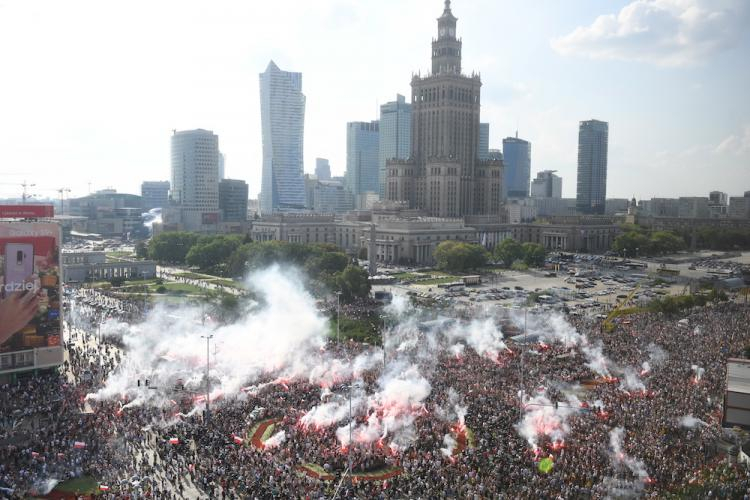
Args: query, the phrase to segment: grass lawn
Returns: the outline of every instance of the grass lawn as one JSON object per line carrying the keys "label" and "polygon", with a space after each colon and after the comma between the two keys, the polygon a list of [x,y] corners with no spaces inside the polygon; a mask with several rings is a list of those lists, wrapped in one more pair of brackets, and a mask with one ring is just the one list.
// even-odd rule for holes
{"label": "grass lawn", "polygon": [[98,481],[94,478],[89,476],[78,477],[58,484],[54,489],[66,493],[75,493],[77,492],[81,494],[91,495],[92,494],[97,495],[101,494]]}
{"label": "grass lawn", "polygon": [[[340,335],[343,340],[351,339],[361,342],[366,342],[370,344],[380,344],[380,336],[378,324],[375,320],[369,318],[363,319],[351,319],[342,316],[340,327]],[[337,334],[336,321],[334,317],[329,323],[329,338],[336,339]]]}
{"label": "grass lawn", "polygon": [[209,281],[209,282],[217,285],[221,285],[227,287],[239,289],[244,289],[244,288],[241,283],[226,279],[212,279],[207,281]]}
{"label": "grass lawn", "polygon": [[175,275],[186,279],[205,280],[211,280],[217,277],[209,275],[190,272],[182,272]]}
{"label": "grass lawn", "polygon": [[446,276],[448,277],[436,278],[420,281],[415,282],[415,284],[422,285],[437,285],[457,282],[461,281],[461,278],[452,276]]}
{"label": "grass lawn", "polygon": [[162,285],[157,285],[155,284],[149,285],[149,292],[154,293],[159,293],[155,291],[160,287],[163,286],[166,291],[165,293],[199,294],[205,294],[206,290],[200,287],[194,285],[181,283],[172,283],[166,282]]}

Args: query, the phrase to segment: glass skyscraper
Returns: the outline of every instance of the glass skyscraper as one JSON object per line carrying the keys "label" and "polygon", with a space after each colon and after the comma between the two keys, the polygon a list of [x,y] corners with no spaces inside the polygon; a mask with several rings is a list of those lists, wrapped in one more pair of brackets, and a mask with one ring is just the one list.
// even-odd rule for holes
{"label": "glass skyscraper", "polygon": [[576,210],[585,214],[605,214],[605,208],[607,172],[608,144],[608,123],[596,120],[580,121],[579,128],[577,191]]}
{"label": "glass skyscraper", "polygon": [[367,192],[379,192],[379,179],[380,175],[379,156],[380,133],[378,120],[370,122],[353,122],[347,123],[347,151],[346,186],[352,194],[357,195]]}
{"label": "glass skyscraper", "polygon": [[268,214],[273,212],[305,209],[305,192],[303,172],[303,156],[305,97],[302,93],[302,73],[281,71],[275,63],[271,60],[265,72],[260,74],[260,86],[263,156],[263,167],[260,205],[262,214]]}
{"label": "glass skyscraper", "polygon": [[386,160],[395,159],[405,160],[409,157],[411,145],[411,104],[406,102],[404,95],[397,95],[397,100],[380,106],[380,114],[379,179],[379,195],[381,200],[385,198]]}
{"label": "glass skyscraper", "polygon": [[530,153],[531,145],[528,141],[521,139],[517,137],[508,137],[503,140],[503,155],[505,168],[503,179],[503,190],[504,198],[525,198],[529,196],[530,176],[531,165],[530,160]]}
{"label": "glass skyscraper", "polygon": [[479,160],[488,160],[489,156],[490,124],[488,123],[480,123],[479,136],[479,145],[478,152],[477,156]]}

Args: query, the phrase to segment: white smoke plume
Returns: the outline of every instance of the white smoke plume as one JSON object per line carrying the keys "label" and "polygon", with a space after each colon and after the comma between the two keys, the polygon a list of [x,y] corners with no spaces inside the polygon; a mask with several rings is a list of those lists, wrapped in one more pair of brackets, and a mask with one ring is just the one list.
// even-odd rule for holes
{"label": "white smoke plume", "polygon": [[647,347],[647,351],[649,354],[649,363],[655,367],[660,365],[667,361],[668,357],[668,353],[663,349],[659,346],[654,343],[650,343]]}
{"label": "white smoke plume", "polygon": [[501,329],[496,325],[493,318],[485,318],[480,320],[474,320],[467,324],[463,323],[456,323],[452,327],[447,329],[444,333],[448,340],[452,343],[460,340],[464,342],[478,354],[496,360],[502,352],[508,352]]}
{"label": "white smoke plume", "polygon": [[524,397],[523,407],[525,412],[523,419],[514,426],[519,434],[527,440],[529,444],[535,451],[539,449],[539,439],[543,436],[547,436],[554,442],[562,442],[570,431],[570,427],[568,423],[569,418],[576,414],[581,407],[580,402],[573,394],[566,394],[567,401],[558,403],[557,409],[545,391],[531,398]]}
{"label": "white smoke plume", "polygon": [[610,372],[611,361],[604,355],[602,341],[598,341],[595,345],[583,345],[582,350],[587,359],[586,366],[601,377],[611,377],[611,370]]}
{"label": "white smoke plume", "polygon": [[620,388],[625,391],[645,391],[646,387],[635,370],[629,367],[620,370]]}
{"label": "white smoke plume", "polygon": [[[205,321],[200,308],[188,307],[175,311],[157,308],[141,324],[131,326],[121,337],[126,350],[122,363],[99,392],[88,396],[94,398],[127,397],[132,400],[140,399],[145,403],[158,405],[168,400],[167,394],[179,378],[189,390],[200,392],[205,385],[206,345],[205,335],[213,335],[209,351],[211,359],[211,384],[214,394],[234,395],[245,385],[264,374],[282,371],[289,377],[307,376],[326,354],[320,352],[325,343],[326,319],[318,313],[313,299],[304,289],[298,276],[292,271],[281,271],[277,265],[249,276],[248,283],[263,302],[234,324],[217,327]],[[152,390],[137,387],[137,381],[149,379]]]}
{"label": "white smoke plume", "polygon": [[629,456],[623,449],[623,441],[625,430],[623,427],[618,427],[610,431],[610,441],[611,455],[613,466],[617,468],[624,466],[628,468],[634,476],[636,476],[639,480],[644,481],[648,479],[648,474],[645,465],[642,461]]}
{"label": "white smoke plume", "polygon": [[699,425],[702,426],[709,426],[706,422],[691,415],[686,415],[678,419],[678,423],[680,427],[690,428],[694,428]]}
{"label": "white smoke plume", "polygon": [[525,320],[528,335],[538,335],[540,339],[548,343],[559,343],[568,348],[584,345],[588,344],[588,339],[580,333],[566,320],[564,316],[558,313],[553,313],[549,315],[536,315],[524,317],[524,315],[518,314],[513,317],[515,323],[519,328],[523,328]]}
{"label": "white smoke plume", "polygon": [[440,451],[444,456],[449,458],[453,456],[453,453],[457,445],[457,442],[455,438],[449,434],[445,434],[443,439],[444,447]]}
{"label": "white smoke plume", "polygon": [[285,430],[281,430],[263,442],[264,448],[267,449],[275,448],[281,445],[286,439],[286,434]]}
{"label": "white smoke plume", "polygon": [[697,382],[701,380],[705,372],[705,369],[697,365],[693,364],[691,368],[695,374],[694,377],[694,381]]}

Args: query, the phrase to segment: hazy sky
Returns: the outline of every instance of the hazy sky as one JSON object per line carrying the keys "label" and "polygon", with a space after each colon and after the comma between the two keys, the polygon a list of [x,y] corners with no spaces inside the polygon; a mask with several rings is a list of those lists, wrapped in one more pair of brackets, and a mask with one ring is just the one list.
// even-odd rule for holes
{"label": "hazy sky", "polygon": [[[306,97],[305,171],[313,171],[315,157],[329,157],[334,175],[345,170],[346,122],[377,119],[378,105],[394,99],[397,93],[409,96],[411,73],[430,68],[430,44],[444,0],[246,0],[242,1],[132,0],[0,0],[0,196],[19,196],[23,179],[38,184],[30,191],[40,196],[56,196],[55,188],[70,187],[74,196],[111,186],[122,192],[139,193],[141,180],[168,180],[171,129],[206,128],[218,134],[228,177],[247,180],[252,198],[259,192],[262,165],[258,77],[272,58],[283,70],[302,72]],[[608,197],[704,195],[715,188],[736,195],[750,188],[750,0],[529,0],[454,0],[452,6],[464,44],[463,70],[482,72],[482,121],[491,122],[491,147],[501,147],[502,138],[516,133],[532,142],[532,178],[538,170],[557,169],[563,178],[563,195],[575,195],[578,121],[593,118],[610,122]]]}

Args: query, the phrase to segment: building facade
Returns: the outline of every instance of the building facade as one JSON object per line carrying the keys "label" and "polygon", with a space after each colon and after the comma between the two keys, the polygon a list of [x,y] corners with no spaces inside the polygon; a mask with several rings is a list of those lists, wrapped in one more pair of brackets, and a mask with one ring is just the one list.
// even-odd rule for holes
{"label": "building facade", "polygon": [[80,218],[72,223],[72,230],[78,233],[97,234],[103,236],[112,236],[125,237],[146,231],[143,225],[143,217],[142,198],[137,195],[118,193],[114,190],[109,189],[96,192],[87,196],[68,200],[67,209],[68,215]]}
{"label": "building facade", "polygon": [[222,216],[223,222],[241,222],[247,220],[248,202],[248,185],[244,180],[224,179],[219,184],[219,206]]}
{"label": "building facade", "polygon": [[480,130],[478,156],[479,160],[485,161],[489,159],[490,126],[490,123],[480,123]]}
{"label": "building facade", "polygon": [[729,200],[728,217],[739,219],[750,219],[750,191],[746,191],[743,197],[730,197]]}
{"label": "building facade", "polygon": [[299,210],[305,207],[305,194],[303,172],[304,119],[306,99],[302,91],[302,73],[281,71],[275,63],[271,60],[265,72],[260,74],[260,88],[263,158],[261,197],[261,213],[268,214],[279,211]]}
{"label": "building facade", "polygon": [[219,194],[218,190],[219,164],[219,137],[209,130],[198,129],[186,131],[174,131],[171,140],[171,200],[179,207],[181,224],[185,230],[202,230],[203,226],[215,224],[219,221]]}
{"label": "building facade", "polygon": [[483,161],[479,160],[480,118],[480,98],[481,80],[478,74],[463,75],[461,69],[462,41],[456,37],[457,18],[451,13],[450,2],[446,1],[444,12],[438,20],[438,38],[432,41],[432,72],[426,76],[414,75],[411,82],[412,92],[411,153],[409,160],[388,160],[387,164],[386,201],[405,201],[409,207],[422,210],[429,216],[451,218],[472,215],[499,214],[502,191],[502,163],[497,161]]}
{"label": "building facade", "polygon": [[577,210],[584,214],[605,214],[607,173],[608,151],[608,123],[596,120],[580,121],[579,128],[577,187]]}
{"label": "building facade", "polygon": [[531,167],[531,145],[528,141],[521,139],[517,137],[508,137],[503,140],[503,162],[505,167],[503,184],[504,188],[504,198],[525,198],[529,196],[530,173]]}
{"label": "building facade", "polygon": [[405,96],[398,94],[395,101],[381,105],[380,110],[379,179],[379,199],[385,199],[386,166],[387,160],[407,160],[410,154],[411,146],[411,104],[406,102]]}
{"label": "building facade", "polygon": [[536,178],[532,181],[530,194],[532,198],[562,198],[562,178],[555,174],[556,171],[548,170],[538,172]]}
{"label": "building facade", "polygon": [[320,158],[316,158],[315,176],[316,176],[318,180],[324,181],[331,180],[331,175],[330,164],[328,159]]}
{"label": "building facade", "polygon": [[142,210],[147,211],[156,208],[162,208],[168,206],[169,200],[169,193],[170,185],[169,181],[144,181],[141,186]]}
{"label": "building facade", "polygon": [[379,192],[379,177],[380,173],[379,160],[379,142],[380,134],[378,120],[369,122],[347,122],[347,144],[346,185],[353,195],[357,195],[368,192]]}

